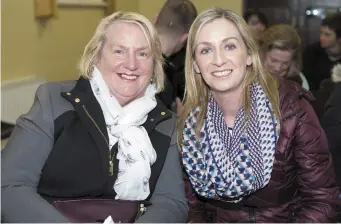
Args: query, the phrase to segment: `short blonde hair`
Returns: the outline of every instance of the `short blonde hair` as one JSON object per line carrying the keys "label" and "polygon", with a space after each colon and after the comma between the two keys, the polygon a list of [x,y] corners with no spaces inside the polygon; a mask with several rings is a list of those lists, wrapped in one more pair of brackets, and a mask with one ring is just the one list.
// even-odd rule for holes
{"label": "short blonde hair", "polygon": [[274,49],[285,50],[292,51],[293,55],[292,61],[293,61],[289,70],[285,77],[289,78],[295,76],[299,75],[301,68],[301,39],[293,26],[285,24],[277,24],[279,25],[274,25],[267,29],[264,33],[260,41],[260,52],[261,58],[265,59],[267,52],[268,52]]}
{"label": "short blonde hair", "polygon": [[149,44],[149,46],[153,54],[154,65],[153,74],[153,82],[156,84],[157,92],[161,92],[164,88],[164,81],[165,77],[163,67],[164,60],[162,55],[161,44],[156,30],[150,21],[144,16],[134,12],[116,12],[111,15],[102,19],[99,24],[93,36],[89,42],[86,46],[82,56],[80,60],[78,68],[82,76],[86,78],[90,78],[93,70],[93,66],[97,63],[100,58],[104,44],[105,46],[106,39],[106,35],[109,27],[115,23],[120,22],[133,23],[139,26],[142,30]]}
{"label": "short blonde hair", "polygon": [[213,8],[202,12],[193,23],[190,30],[187,45],[185,68],[185,74],[186,84],[183,108],[178,121],[178,143],[181,148],[183,134],[183,130],[187,116],[194,108],[199,107],[199,112],[196,125],[196,133],[198,135],[203,124],[207,108],[209,92],[209,88],[204,81],[201,75],[196,74],[193,66],[195,54],[195,49],[197,36],[203,26],[217,19],[223,18],[233,23],[239,31],[247,48],[247,53],[251,56],[252,64],[247,66],[245,78],[243,82],[244,87],[243,94],[243,105],[248,116],[249,115],[251,102],[250,88],[252,83],[257,80],[263,88],[272,106],[275,116],[279,121],[280,114],[279,107],[278,84],[277,79],[267,72],[264,68],[259,57],[257,45],[249,31],[248,26],[242,17],[232,11],[219,8]]}

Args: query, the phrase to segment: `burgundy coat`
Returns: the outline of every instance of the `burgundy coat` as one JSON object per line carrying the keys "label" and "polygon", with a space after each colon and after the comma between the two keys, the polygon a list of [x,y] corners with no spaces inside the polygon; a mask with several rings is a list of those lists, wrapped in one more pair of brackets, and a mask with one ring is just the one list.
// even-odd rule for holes
{"label": "burgundy coat", "polygon": [[329,222],[334,218],[338,209],[338,194],[339,190],[336,183],[333,165],[329,151],[326,137],[324,132],[321,127],[318,119],[308,100],[312,99],[312,95],[293,82],[281,80],[279,88],[281,117],[281,131],[277,146],[271,179],[268,185],[264,188],[245,198],[239,204],[234,204],[201,198],[196,195],[189,181],[187,181],[186,188],[186,192],[189,199],[189,222],[310,222]]}

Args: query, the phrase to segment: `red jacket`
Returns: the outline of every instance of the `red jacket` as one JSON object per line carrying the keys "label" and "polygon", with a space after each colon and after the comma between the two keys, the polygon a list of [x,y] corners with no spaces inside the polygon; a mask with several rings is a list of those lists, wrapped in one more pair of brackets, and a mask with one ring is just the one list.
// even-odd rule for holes
{"label": "red jacket", "polygon": [[277,146],[271,179],[268,185],[264,188],[249,196],[244,198],[238,205],[200,198],[195,194],[191,184],[187,181],[186,188],[186,192],[189,199],[189,222],[195,222],[315,222],[328,222],[335,217],[338,206],[338,194],[339,190],[336,183],[333,165],[329,151],[326,137],[324,132],[321,127],[318,119],[308,100],[313,99],[311,94],[292,82],[288,81],[280,81],[279,91],[280,99],[281,121],[281,131]]}

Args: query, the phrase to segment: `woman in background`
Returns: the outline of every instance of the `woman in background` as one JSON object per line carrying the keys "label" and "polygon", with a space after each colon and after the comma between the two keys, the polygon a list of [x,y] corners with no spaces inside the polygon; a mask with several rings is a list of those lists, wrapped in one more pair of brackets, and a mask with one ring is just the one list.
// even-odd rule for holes
{"label": "woman in background", "polygon": [[269,27],[265,32],[263,36],[260,41],[260,54],[262,58],[263,63],[270,73],[278,77],[288,79],[296,82],[300,85],[307,90],[309,90],[309,85],[304,75],[300,72],[301,68],[301,40],[297,32],[292,26],[284,24],[280,24]]}
{"label": "woman in background", "polygon": [[252,34],[256,41],[259,41],[261,38],[265,30],[267,29],[268,25],[268,20],[266,16],[266,15],[261,12],[257,11],[248,11],[244,16],[244,18],[247,23]]}

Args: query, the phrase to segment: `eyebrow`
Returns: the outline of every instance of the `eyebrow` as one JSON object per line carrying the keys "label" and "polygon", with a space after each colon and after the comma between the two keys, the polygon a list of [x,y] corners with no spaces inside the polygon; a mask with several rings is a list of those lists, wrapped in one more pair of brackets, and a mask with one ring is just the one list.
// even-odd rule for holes
{"label": "eyebrow", "polygon": [[[121,48],[125,50],[128,50],[128,47],[122,45],[116,44],[112,44],[112,47],[117,47]],[[149,47],[147,46],[143,46],[141,47],[137,48],[133,51],[149,50]]]}
{"label": "eyebrow", "polygon": [[[239,42],[239,40],[235,37],[227,37],[225,38],[224,38],[222,42],[225,42],[231,39],[234,39]],[[213,45],[209,42],[203,41],[205,42],[199,42],[196,46],[196,47],[200,45],[200,44],[207,45]]]}

